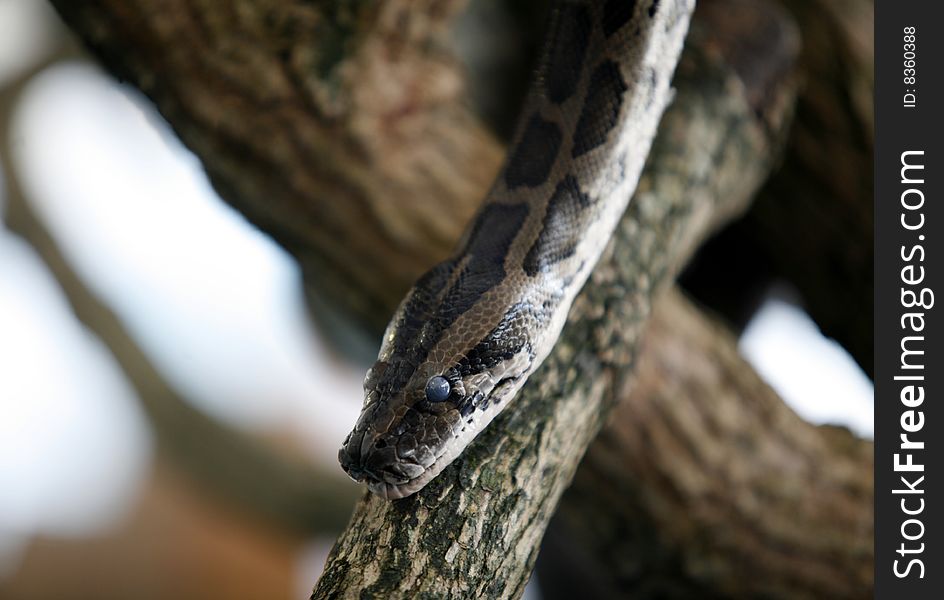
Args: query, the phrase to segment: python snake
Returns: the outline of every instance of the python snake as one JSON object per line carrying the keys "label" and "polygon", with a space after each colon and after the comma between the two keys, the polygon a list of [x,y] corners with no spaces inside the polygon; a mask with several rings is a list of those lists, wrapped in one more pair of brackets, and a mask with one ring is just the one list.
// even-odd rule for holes
{"label": "python snake", "polygon": [[694,0],[564,0],[553,11],[546,46],[504,166],[453,255],[423,275],[401,303],[385,333],[378,359],[365,377],[365,407],[339,452],[340,464],[353,479],[367,482],[371,491],[389,500],[416,493],[451,463],[512,399],[549,353],[561,332],[572,302],[598,260],[634,190],[660,118],[671,97],[670,79],[680,52]]}

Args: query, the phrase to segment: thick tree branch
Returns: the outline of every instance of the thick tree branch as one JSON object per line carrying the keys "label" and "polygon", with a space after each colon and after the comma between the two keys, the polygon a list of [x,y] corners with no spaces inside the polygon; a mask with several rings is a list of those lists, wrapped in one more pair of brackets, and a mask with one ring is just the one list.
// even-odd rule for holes
{"label": "thick tree branch", "polygon": [[672,598],[713,597],[766,598],[865,598],[871,596],[873,580],[873,446],[843,429],[812,426],[795,415],[740,357],[733,334],[703,315],[674,290],[659,301],[648,324],[633,385],[587,453],[554,518],[538,567],[549,600],[587,594],[594,597]]}
{"label": "thick tree branch", "polygon": [[199,155],[215,187],[226,199],[297,257],[311,292],[377,334],[407,289],[426,267],[447,254],[502,160],[501,148],[465,107],[460,71],[440,45],[458,1],[348,1],[335,3],[276,0],[218,2],[172,0],[158,4],[145,0],[52,1],[61,15],[111,71],[147,93],[187,146]]}

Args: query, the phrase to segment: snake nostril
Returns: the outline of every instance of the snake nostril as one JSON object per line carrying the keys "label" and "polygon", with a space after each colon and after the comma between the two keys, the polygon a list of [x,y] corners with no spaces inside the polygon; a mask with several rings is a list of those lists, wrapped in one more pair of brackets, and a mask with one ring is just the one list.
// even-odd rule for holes
{"label": "snake nostril", "polygon": [[384,439],[380,439],[375,442],[375,447],[378,449],[386,448],[388,444],[387,443]]}

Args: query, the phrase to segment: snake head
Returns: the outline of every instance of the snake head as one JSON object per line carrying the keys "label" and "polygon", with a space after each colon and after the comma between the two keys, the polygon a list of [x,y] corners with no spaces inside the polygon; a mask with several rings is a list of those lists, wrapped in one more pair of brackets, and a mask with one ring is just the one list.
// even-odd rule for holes
{"label": "snake head", "polygon": [[401,304],[385,333],[378,360],[365,377],[365,403],[359,419],[339,452],[339,461],[346,472],[357,481],[366,481],[370,490],[387,499],[403,498],[417,491],[443,470],[509,401],[536,364],[536,348],[550,346],[535,344],[533,336],[555,329],[548,325],[547,308],[558,300],[542,291],[529,295],[529,280],[511,275],[504,266],[520,263],[520,257],[512,254],[512,244],[524,225],[529,209],[519,203],[488,205],[471,224],[471,232],[454,257],[435,266],[419,280]]}
{"label": "snake head", "polygon": [[[353,431],[346,437],[339,452],[340,465],[354,481],[365,482],[373,493],[390,500],[406,497],[418,491],[450,464],[497,413],[520,386],[517,382],[521,373],[530,362],[525,353],[517,357],[512,356],[497,369],[464,376],[457,366],[447,367],[429,360],[415,369],[405,362],[388,363],[380,359],[369,372],[365,380],[365,405]],[[398,385],[406,378],[407,384]]]}
{"label": "snake head", "polygon": [[392,390],[391,384],[405,376],[406,364],[378,361],[365,377],[365,405],[352,432],[347,436],[339,452],[339,460],[343,469],[356,481],[367,481],[370,491],[389,499],[404,497],[418,490],[427,480],[420,479],[436,459],[434,449],[442,439],[450,437],[455,418],[444,402],[424,402],[425,391],[406,386],[399,390]]}

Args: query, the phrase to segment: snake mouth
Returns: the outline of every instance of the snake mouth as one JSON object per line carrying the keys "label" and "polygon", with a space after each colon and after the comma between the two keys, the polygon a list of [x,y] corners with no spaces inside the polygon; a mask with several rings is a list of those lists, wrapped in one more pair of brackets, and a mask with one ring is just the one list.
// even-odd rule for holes
{"label": "snake mouth", "polygon": [[[378,438],[364,431],[355,431],[347,437],[338,454],[339,460],[343,469],[353,481],[360,483],[366,483],[369,489],[376,494],[387,499],[398,499],[414,493],[426,484],[434,475],[428,472],[437,459],[429,457],[427,464],[423,465],[401,456],[396,453],[394,444]],[[442,469],[435,469],[436,474]]]}
{"label": "snake mouth", "polygon": [[[384,471],[385,477],[378,477],[369,473],[365,478],[369,491],[387,500],[397,500],[411,496],[427,485],[430,481],[439,475],[461,452],[465,444],[459,444],[453,443],[418,475],[414,477],[400,481],[389,481],[394,478],[389,471]],[[478,432],[472,432],[471,438]]]}
{"label": "snake mouth", "polygon": [[442,470],[440,469],[434,473],[427,475],[428,470],[418,477],[403,483],[391,483],[379,480],[370,480],[367,484],[368,489],[373,493],[387,500],[398,500],[412,495],[421,489],[434,477]]}
{"label": "snake mouth", "polygon": [[458,452],[450,452],[450,447],[446,447],[441,455],[437,457],[424,467],[415,463],[405,462],[392,463],[379,468],[373,468],[359,464],[343,464],[344,469],[351,479],[359,483],[366,483],[369,490],[373,493],[387,500],[395,500],[407,497],[417,492],[442,471],[454,459]]}
{"label": "snake mouth", "polygon": [[351,453],[349,446],[342,447],[339,456],[343,468],[353,481],[366,483],[371,492],[387,500],[395,500],[411,496],[425,486],[445,469],[460,453],[467,444],[490,419],[483,419],[477,416],[470,422],[464,422],[462,427],[436,457],[424,465],[402,459],[384,464],[376,461],[377,455],[368,451],[364,454]]}
{"label": "snake mouth", "polygon": [[478,434],[482,432],[514,394],[523,381],[518,373],[503,378],[493,387],[489,396],[490,400],[477,407],[474,411],[456,422],[451,439],[439,448],[437,454],[409,452],[405,454],[399,451],[399,444],[362,430],[353,432],[346,439],[339,453],[340,465],[354,481],[366,483],[371,492],[387,500],[396,500],[410,496],[424,487],[456,459]]}

